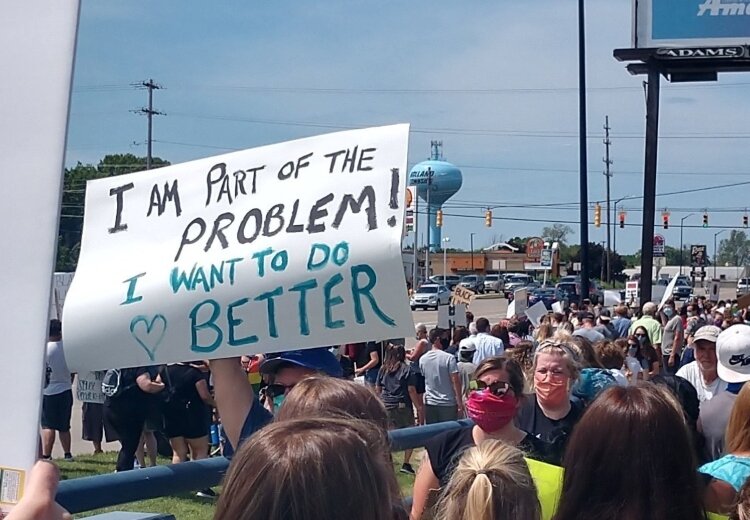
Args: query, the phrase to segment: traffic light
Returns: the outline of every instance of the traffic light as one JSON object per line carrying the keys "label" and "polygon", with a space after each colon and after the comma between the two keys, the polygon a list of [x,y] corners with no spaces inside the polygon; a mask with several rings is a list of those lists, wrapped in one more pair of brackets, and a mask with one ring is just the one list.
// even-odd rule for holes
{"label": "traffic light", "polygon": [[743,216],[743,225],[746,229],[748,226],[748,215],[746,214],[744,215]]}
{"label": "traffic light", "polygon": [[619,226],[622,230],[625,226],[625,219],[626,213],[623,211],[619,213]]}
{"label": "traffic light", "polygon": [[489,209],[487,209],[485,215],[485,223],[486,227],[491,227],[492,225],[492,211]]}
{"label": "traffic light", "polygon": [[662,213],[663,223],[663,227],[664,229],[668,229],[669,227],[669,219],[670,213],[665,211],[665,212]]}
{"label": "traffic light", "polygon": [[595,206],[594,217],[594,224],[597,228],[601,227],[601,214],[602,208],[601,206],[598,202]]}
{"label": "traffic light", "polygon": [[443,219],[443,214],[442,210],[438,209],[436,213],[436,225],[438,228],[442,227]]}
{"label": "traffic light", "polygon": [[709,220],[708,219],[708,213],[704,213],[703,216],[703,227],[708,227]]}

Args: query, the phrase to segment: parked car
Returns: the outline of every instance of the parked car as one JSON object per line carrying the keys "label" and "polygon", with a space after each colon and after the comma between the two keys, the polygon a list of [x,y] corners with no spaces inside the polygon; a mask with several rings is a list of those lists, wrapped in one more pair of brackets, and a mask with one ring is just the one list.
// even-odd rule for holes
{"label": "parked car", "polygon": [[532,281],[523,286],[519,287],[515,287],[512,291],[506,293],[506,297],[509,303],[513,301],[515,296],[515,292],[521,289],[527,289],[527,301],[528,299],[528,295],[532,292],[536,290],[541,288],[541,283],[533,280]]}
{"label": "parked car", "polygon": [[484,294],[484,279],[477,275],[466,275],[462,277],[459,285],[466,288],[471,290],[476,293]]}
{"label": "parked car", "polygon": [[679,300],[688,300],[692,295],[693,289],[690,283],[687,278],[680,277],[677,281],[673,291],[673,295],[674,299]]}
{"label": "parked car", "polygon": [[515,290],[517,290],[526,287],[534,282],[533,278],[531,276],[524,274],[512,274],[506,276],[503,291],[506,298],[513,294]]}
{"label": "parked car", "polygon": [[496,274],[489,274],[485,276],[483,286],[484,284],[484,292],[487,293],[493,292],[498,294],[503,288],[503,279],[502,275]]}
{"label": "parked car", "polygon": [[461,281],[461,277],[457,275],[447,275],[445,278],[441,275],[436,275],[429,278],[431,283],[439,285],[445,285],[451,292]]}
{"label": "parked car", "polygon": [[446,286],[435,284],[424,284],[411,296],[410,305],[412,310],[416,310],[417,308],[426,309],[432,308],[436,311],[440,305],[448,305],[451,297],[451,293]]}
{"label": "parked car", "polygon": [[535,304],[541,300],[545,306],[549,310],[551,310],[552,304],[556,302],[556,293],[555,288],[549,287],[547,288],[542,288],[533,290],[529,295],[528,300],[528,305],[531,306]]}
{"label": "parked car", "polygon": [[[600,283],[596,280],[590,278],[589,285],[589,296],[588,298],[593,305],[604,301],[604,290]],[[576,275],[577,276],[564,276],[559,280],[558,284],[563,284],[574,283],[578,285],[576,293],[580,293],[580,287],[581,277]]]}
{"label": "parked car", "polygon": [[563,307],[567,308],[572,303],[580,304],[580,285],[575,282],[562,282],[555,285],[555,300],[563,303]]}
{"label": "parked car", "polygon": [[738,280],[736,290],[736,297],[738,298],[745,295],[750,294],[750,278],[742,278]]}

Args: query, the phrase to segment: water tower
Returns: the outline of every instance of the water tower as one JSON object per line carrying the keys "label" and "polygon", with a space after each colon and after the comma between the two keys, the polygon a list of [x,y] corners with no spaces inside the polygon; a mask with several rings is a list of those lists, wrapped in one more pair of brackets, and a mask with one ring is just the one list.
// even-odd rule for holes
{"label": "water tower", "polygon": [[[443,159],[442,154],[442,141],[431,141],[431,155],[430,159],[419,163],[412,168],[409,174],[409,185],[416,187],[417,194],[427,205],[429,212],[429,249],[433,252],[441,248],[441,228],[436,225],[436,212],[441,209],[444,203],[460,189],[462,184],[462,175],[459,168]],[[420,214],[424,211],[420,202]]]}

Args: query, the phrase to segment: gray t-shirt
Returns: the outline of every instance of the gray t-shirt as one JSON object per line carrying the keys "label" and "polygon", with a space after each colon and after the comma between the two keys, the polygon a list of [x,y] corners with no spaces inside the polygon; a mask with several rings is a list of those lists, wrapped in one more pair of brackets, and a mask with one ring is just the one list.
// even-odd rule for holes
{"label": "gray t-shirt", "polygon": [[606,337],[602,334],[594,329],[580,328],[573,333],[574,336],[581,336],[589,340],[592,344],[597,342],[606,340]]}
{"label": "gray t-shirt", "polygon": [[736,394],[729,392],[721,392],[711,399],[701,405],[699,418],[703,435],[706,441],[705,448],[705,455],[709,461],[717,460],[724,455],[725,432],[733,406],[737,398]]}
{"label": "gray t-shirt", "polygon": [[443,351],[432,349],[426,353],[420,358],[419,363],[420,368],[425,380],[425,404],[443,406],[456,405],[456,398],[451,379],[451,374],[458,373],[457,361],[454,356]]}
{"label": "gray t-shirt", "polygon": [[457,363],[460,378],[462,385],[462,393],[465,399],[467,398],[470,391],[470,383],[474,378],[474,374],[476,370],[476,365],[470,362],[465,362],[461,361]]}
{"label": "gray t-shirt", "polygon": [[678,315],[674,315],[667,323],[663,331],[661,347],[663,355],[667,356],[672,354],[674,339],[678,332],[683,332],[683,327],[681,317]]}

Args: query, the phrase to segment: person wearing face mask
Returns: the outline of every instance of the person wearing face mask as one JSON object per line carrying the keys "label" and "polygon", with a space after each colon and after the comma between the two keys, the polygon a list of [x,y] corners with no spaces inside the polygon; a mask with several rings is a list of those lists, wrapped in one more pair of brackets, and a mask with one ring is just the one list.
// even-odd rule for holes
{"label": "person wearing face mask", "polygon": [[450,344],[450,340],[446,337],[444,329],[435,328],[430,330],[427,338],[431,345],[431,350],[424,354],[419,361],[419,368],[425,379],[425,423],[430,424],[456,420],[463,417],[464,413],[463,399],[461,392],[461,383],[456,358],[444,351]]}
{"label": "person wearing face mask", "polygon": [[669,300],[665,304],[661,312],[661,317],[664,328],[662,335],[662,357],[664,374],[675,375],[679,367],[679,362],[684,341],[684,330],[681,317],[676,313],[673,300]]}
{"label": "person wearing face mask", "polygon": [[635,331],[634,335],[630,337],[636,341],[638,345],[638,349],[636,356],[644,372],[644,380],[648,380],[654,377],[660,373],[661,360],[656,350],[651,344],[647,330],[643,327],[638,327]]}
{"label": "person wearing face mask", "polygon": [[553,464],[560,464],[567,439],[583,412],[583,406],[579,400],[571,401],[571,390],[579,375],[580,365],[576,350],[566,343],[549,340],[540,344],[535,353],[533,368],[533,379],[534,393],[525,399],[521,407],[517,420],[518,427],[545,442],[551,444],[548,459]]}
{"label": "person wearing face mask", "polygon": [[634,385],[639,381],[644,380],[644,374],[646,374],[641,364],[641,360],[638,359],[638,355],[640,350],[640,345],[638,341],[634,336],[627,337],[627,348],[624,363],[625,374],[630,385]]}
{"label": "person wearing face mask", "polygon": [[477,390],[471,392],[466,404],[467,415],[475,422],[471,425],[435,436],[426,443],[424,456],[414,484],[411,520],[417,520],[421,517],[425,509],[430,491],[447,485],[464,451],[479,444],[488,439],[494,439],[519,448],[530,458],[547,461],[549,446],[514,424],[514,419],[523,401],[524,375],[519,363],[501,356],[487,358],[478,365],[476,375]]}

